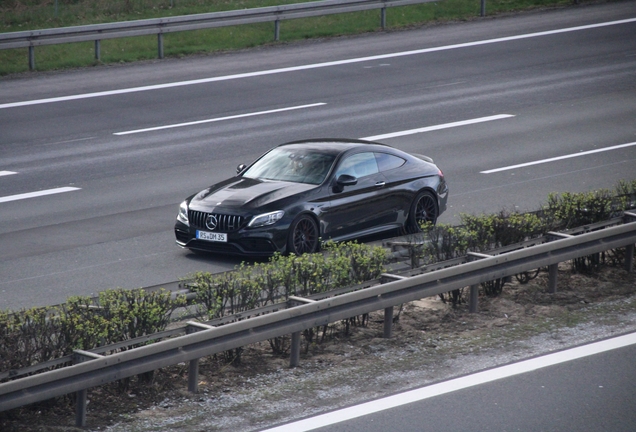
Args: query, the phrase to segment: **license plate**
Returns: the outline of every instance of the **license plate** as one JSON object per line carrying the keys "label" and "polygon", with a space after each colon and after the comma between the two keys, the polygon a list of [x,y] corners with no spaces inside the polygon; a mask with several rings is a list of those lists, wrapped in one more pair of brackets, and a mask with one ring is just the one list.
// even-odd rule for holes
{"label": "license plate", "polygon": [[202,231],[198,231],[197,229],[196,235],[197,239],[216,242],[227,242],[227,234],[225,233],[217,233]]}

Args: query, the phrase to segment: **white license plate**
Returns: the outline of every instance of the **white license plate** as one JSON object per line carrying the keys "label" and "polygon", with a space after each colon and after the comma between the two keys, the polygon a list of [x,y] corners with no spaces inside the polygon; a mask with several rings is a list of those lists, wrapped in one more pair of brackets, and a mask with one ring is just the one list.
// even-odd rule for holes
{"label": "white license plate", "polygon": [[202,231],[198,231],[197,229],[196,235],[197,239],[216,242],[227,242],[227,234],[225,233],[217,233]]}

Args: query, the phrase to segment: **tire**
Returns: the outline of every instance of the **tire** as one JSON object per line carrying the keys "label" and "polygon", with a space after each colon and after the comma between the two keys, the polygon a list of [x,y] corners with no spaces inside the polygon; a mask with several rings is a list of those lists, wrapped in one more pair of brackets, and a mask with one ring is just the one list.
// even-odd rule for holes
{"label": "tire", "polygon": [[435,197],[430,191],[421,191],[416,197],[411,205],[411,206],[406,226],[406,233],[414,233],[421,232],[421,224],[428,222],[435,225],[438,217],[438,205]]}
{"label": "tire", "polygon": [[308,215],[301,215],[292,222],[289,231],[287,246],[287,252],[290,254],[301,255],[305,253],[313,253],[318,251],[319,245],[319,232],[318,227],[314,219]]}

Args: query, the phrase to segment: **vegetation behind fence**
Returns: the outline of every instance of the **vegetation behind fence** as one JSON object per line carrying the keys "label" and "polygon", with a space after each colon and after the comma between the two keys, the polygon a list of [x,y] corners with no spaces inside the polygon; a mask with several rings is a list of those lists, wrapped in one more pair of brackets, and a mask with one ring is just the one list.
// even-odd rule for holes
{"label": "vegetation behind fence", "polygon": [[[0,33],[166,17],[307,2],[302,0],[246,0],[240,1],[218,0],[5,0],[0,3]],[[38,47],[36,64],[38,71],[90,66],[105,63],[130,62],[157,58],[157,40],[152,35],[128,38],[107,40],[102,42],[100,60],[95,59],[93,42],[86,42]],[[273,43],[273,24],[264,23],[214,29],[173,33],[165,35],[165,55],[173,57],[253,47]],[[381,29],[379,11],[358,12],[284,21],[280,35],[280,42],[286,42],[305,39],[331,37],[377,31]],[[443,0],[439,2],[393,8],[387,10],[387,27],[394,29],[429,23],[470,19],[481,15],[481,0]],[[574,0],[488,0],[488,14],[573,4]],[[0,50],[0,75],[28,71],[27,48]]]}

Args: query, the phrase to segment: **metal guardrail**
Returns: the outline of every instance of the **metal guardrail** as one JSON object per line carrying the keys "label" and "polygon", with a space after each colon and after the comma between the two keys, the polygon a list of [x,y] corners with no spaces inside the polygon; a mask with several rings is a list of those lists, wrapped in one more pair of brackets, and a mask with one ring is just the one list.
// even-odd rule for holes
{"label": "metal guardrail", "polygon": [[199,358],[258,342],[286,335],[292,334],[292,366],[299,352],[300,332],[306,329],[325,325],[355,316],[385,309],[385,324],[389,322],[389,336],[393,307],[404,303],[509,276],[546,266],[553,267],[564,261],[626,246],[627,270],[633,271],[634,246],[636,242],[636,214],[626,212],[624,224],[574,236],[570,235],[542,244],[492,256],[485,255],[477,260],[407,278],[394,277],[392,282],[322,299],[293,299],[285,305],[285,309],[216,327],[199,323],[190,323],[191,333],[110,355],[102,355],[94,352],[76,351],[75,356],[84,361],[77,364],[0,384],[0,412],[73,392],[78,393],[77,424],[82,427],[85,421],[86,389],[183,362],[190,362],[189,375],[189,390],[196,391]]}
{"label": "metal guardrail", "polygon": [[275,22],[274,39],[279,41],[280,31],[280,20],[286,20],[377,9],[381,10],[381,28],[386,28],[386,8],[433,2],[438,0],[323,0],[313,2],[199,14],[122,22],[4,33],[0,33],[0,49],[29,48],[29,70],[35,70],[35,60],[34,47],[38,46],[78,42],[95,41],[95,59],[100,60],[100,41],[106,39],[151,35],[158,35],[158,58],[164,58],[163,35],[167,33],[268,22]]}

